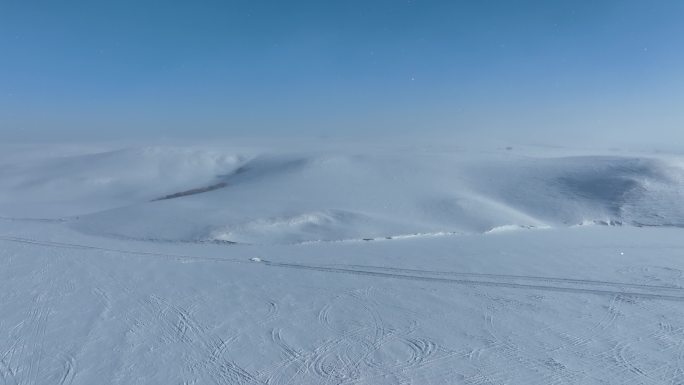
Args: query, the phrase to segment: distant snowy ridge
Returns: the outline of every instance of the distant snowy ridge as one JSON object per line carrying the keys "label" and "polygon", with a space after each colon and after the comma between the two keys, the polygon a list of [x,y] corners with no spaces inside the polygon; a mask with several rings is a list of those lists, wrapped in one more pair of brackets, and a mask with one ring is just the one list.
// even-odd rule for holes
{"label": "distant snowy ridge", "polygon": [[48,158],[0,166],[0,212],[5,216],[39,217],[72,216],[119,207],[157,198],[171,191],[191,189],[211,181],[219,174],[232,172],[243,163],[246,157],[194,148],[164,147],[145,147]]}
{"label": "distant snowy ridge", "polygon": [[32,163],[6,164],[0,171],[0,216],[8,218],[71,218],[68,225],[87,233],[126,238],[200,242],[210,241],[253,244],[296,243],[359,240],[392,240],[415,236],[495,233],[505,231],[591,224],[646,226],[684,226],[684,163],[678,158],[619,157],[611,156],[529,157],[504,152],[487,154],[396,151],[347,151],[296,153],[235,153],[195,148],[152,147],[55,158]]}

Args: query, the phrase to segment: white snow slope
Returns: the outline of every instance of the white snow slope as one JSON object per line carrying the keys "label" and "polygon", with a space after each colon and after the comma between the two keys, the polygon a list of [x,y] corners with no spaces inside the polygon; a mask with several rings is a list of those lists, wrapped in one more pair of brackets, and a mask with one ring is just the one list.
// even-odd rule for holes
{"label": "white snow slope", "polygon": [[675,155],[524,150],[461,151],[431,148],[349,147],[291,151],[216,147],[155,147],[118,150],[7,149],[0,157],[0,384],[660,384],[684,384],[684,160]]}

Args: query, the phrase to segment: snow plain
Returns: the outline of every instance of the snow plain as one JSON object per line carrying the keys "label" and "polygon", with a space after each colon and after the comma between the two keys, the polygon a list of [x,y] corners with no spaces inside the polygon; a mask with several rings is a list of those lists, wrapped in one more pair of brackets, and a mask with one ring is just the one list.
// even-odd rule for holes
{"label": "snow plain", "polygon": [[0,157],[0,384],[28,384],[684,384],[684,158],[677,155],[528,148],[477,150],[437,147],[322,146],[283,149],[232,146],[154,147],[111,149],[101,146],[5,146]]}

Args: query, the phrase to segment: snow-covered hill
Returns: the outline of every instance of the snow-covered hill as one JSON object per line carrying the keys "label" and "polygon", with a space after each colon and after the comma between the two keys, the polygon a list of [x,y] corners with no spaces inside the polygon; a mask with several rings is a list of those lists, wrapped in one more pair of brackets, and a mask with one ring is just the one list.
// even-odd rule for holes
{"label": "snow-covered hill", "polygon": [[320,152],[247,152],[190,148],[156,147],[102,152],[6,165],[0,170],[0,215],[7,217],[48,217],[68,220],[71,226],[84,232],[126,238],[178,241],[216,241],[255,244],[392,239],[397,237],[480,233],[517,228],[543,228],[592,224],[647,226],[683,226],[684,220],[684,168],[677,158],[656,158],[631,155],[527,156],[508,151],[476,152],[443,152],[372,150]]}

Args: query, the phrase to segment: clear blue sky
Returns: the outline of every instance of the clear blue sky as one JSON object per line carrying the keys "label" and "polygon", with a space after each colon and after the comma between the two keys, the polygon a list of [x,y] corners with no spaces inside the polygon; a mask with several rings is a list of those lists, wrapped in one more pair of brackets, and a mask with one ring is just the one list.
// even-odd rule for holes
{"label": "clear blue sky", "polygon": [[76,0],[68,1],[0,0],[0,137],[122,137],[134,135],[196,135],[229,137],[233,135],[347,135],[428,132],[554,139],[559,137],[584,138],[649,135],[666,142],[678,138],[684,141],[684,0],[469,0],[238,0],[160,0]]}

